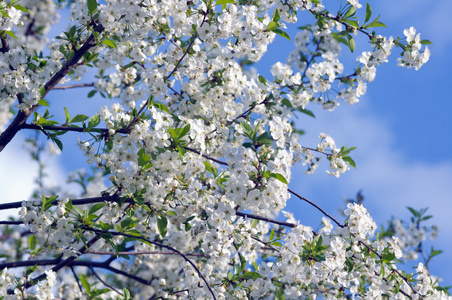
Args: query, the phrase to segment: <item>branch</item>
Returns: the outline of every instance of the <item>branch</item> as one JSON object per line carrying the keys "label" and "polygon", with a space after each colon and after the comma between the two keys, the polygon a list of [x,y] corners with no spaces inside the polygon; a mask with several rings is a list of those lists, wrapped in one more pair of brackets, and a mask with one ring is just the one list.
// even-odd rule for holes
{"label": "branch", "polygon": [[[78,260],[74,260],[65,265],[68,267],[80,266],[84,266],[90,268],[100,268],[105,269],[132,279],[144,284],[148,285],[150,282],[139,277],[128,273],[110,266],[104,262],[97,262]],[[3,263],[0,264],[0,269],[9,268],[13,268],[31,266],[37,265],[41,266],[50,265],[56,265],[61,261],[57,259],[50,260],[34,260]],[[33,279],[34,283],[37,279]]]}
{"label": "branch", "polygon": [[[228,166],[228,164],[227,163],[211,157],[204,154],[201,155],[201,156],[207,159],[215,162],[221,165]],[[195,149],[185,146],[183,146],[184,149],[191,152],[198,154],[201,154],[201,152]]]}
{"label": "branch", "polygon": [[112,231],[105,231],[87,227],[83,227],[83,229],[94,232],[97,234],[110,234],[114,236],[121,236],[128,237],[134,239],[143,241],[143,242],[152,244],[161,248],[165,248],[179,255],[194,268],[206,285],[214,300],[216,300],[215,294],[214,293],[207,281],[195,264],[185,255],[181,252],[170,246],[166,245],[153,241],[150,240],[140,236],[136,236],[124,233]]}
{"label": "branch", "polygon": [[53,90],[64,90],[74,88],[85,87],[89,87],[94,86],[94,83],[85,83],[81,84],[75,84],[69,85],[57,86],[53,87]]}
{"label": "branch", "polygon": [[288,189],[288,191],[300,199],[307,202],[308,203],[316,208],[324,214],[325,216],[329,218],[339,226],[339,227],[343,228],[346,226],[339,222],[333,217],[330,215],[316,204],[313,202],[309,200],[290,189]]}
{"label": "branch", "polygon": [[[116,254],[120,256],[125,255],[145,255],[149,254],[164,255],[177,255],[179,254],[171,251],[144,251],[124,252],[117,252],[117,253],[110,251],[99,251],[91,250],[86,252],[88,254],[110,255],[116,255]],[[203,257],[207,257],[207,255],[199,253],[182,253],[187,256]]]}
{"label": "branch", "polygon": [[[71,201],[73,205],[81,205],[97,203],[104,202],[104,201],[119,202],[122,198],[116,194],[111,196],[106,196],[87,198],[83,198],[72,200]],[[18,201],[16,202],[7,203],[3,204],[0,204],[0,210],[13,209],[22,207],[22,202],[24,201]],[[124,201],[126,203],[134,203],[133,198],[125,198]],[[56,200],[52,203],[55,205],[59,205],[57,204],[62,200]]]}
{"label": "branch", "polygon": [[[92,33],[81,48],[77,50],[71,58],[63,65],[59,71],[55,73],[51,79],[44,85],[44,92],[41,97],[44,98],[58,83],[63,78],[64,78],[90,48],[94,47],[96,44],[95,38]],[[16,116],[5,131],[0,135],[0,153],[6,146],[14,137],[21,128],[31,114],[35,111],[39,104],[35,104],[30,108],[26,110],[20,110]],[[93,29],[97,32],[101,33],[104,29],[103,25],[98,25]],[[6,48],[2,38],[3,49]]]}
{"label": "branch", "polygon": [[93,273],[102,283],[103,284],[109,288],[122,296],[123,296],[122,292],[119,291],[112,286],[105,282],[97,273],[98,272],[95,272],[94,268],[90,268]]}
{"label": "branch", "polygon": [[248,218],[265,221],[268,222],[283,226],[284,226],[292,228],[294,228],[298,225],[290,223],[267,218],[251,214],[240,212],[239,213],[237,210],[236,215],[244,218]]}

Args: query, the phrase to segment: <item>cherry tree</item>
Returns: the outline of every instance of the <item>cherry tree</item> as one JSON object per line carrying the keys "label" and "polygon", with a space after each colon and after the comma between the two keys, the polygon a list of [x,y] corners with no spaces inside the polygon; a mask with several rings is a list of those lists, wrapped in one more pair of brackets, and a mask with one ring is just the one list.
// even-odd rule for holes
{"label": "cherry tree", "polygon": [[[429,271],[428,262],[441,251],[426,251],[422,243],[428,235],[435,237],[438,228],[422,225],[429,217],[425,210],[410,209],[413,216],[409,222],[394,219],[378,232],[376,224],[363,205],[361,194],[347,205],[342,222],[289,186],[292,166],[300,163],[310,175],[322,163],[329,166],[328,175],[338,177],[356,165],[350,154],[356,147],[337,146],[333,138],[320,132],[318,145],[299,144],[301,132],[292,119],[298,115],[313,115],[307,107],[317,105],[332,111],[341,103],[356,104],[376,75],[377,67],[386,62],[391,52],[401,53],[398,66],[419,69],[429,58],[428,40],[423,40],[412,26],[400,38],[378,36],[378,29],[385,26],[369,5],[350,0],[327,5],[318,0],[167,0],[85,0],[56,3],[52,0],[0,1],[0,93],[0,151],[4,149],[19,132],[30,133],[25,146],[40,167],[36,189],[31,199],[0,204],[0,210],[19,208],[19,216],[1,222],[0,298],[7,299],[312,299],[318,297],[326,299],[450,299],[446,290]],[[71,173],[68,180],[81,186],[80,193],[47,186],[44,181],[45,166],[42,156],[63,151],[71,144],[63,144],[62,135],[72,140],[87,157],[87,165]],[[71,113],[69,108],[64,108],[64,118],[60,119],[46,98],[51,93],[87,87],[98,112],[93,115]],[[316,231],[296,220],[292,213],[283,211],[287,202],[297,199],[323,214],[322,227]],[[294,48],[288,57],[267,70],[259,64],[269,45],[279,39],[293,40]],[[70,18],[59,36],[49,38],[47,32],[57,23],[60,10],[70,10]],[[354,56],[356,64],[346,67],[340,61],[341,53]],[[355,42],[364,39],[368,42],[367,51],[355,54]],[[288,35],[286,24],[300,24],[296,35]],[[314,21],[311,25],[298,20],[310,15]],[[414,270],[406,265],[410,260],[417,266]]]}

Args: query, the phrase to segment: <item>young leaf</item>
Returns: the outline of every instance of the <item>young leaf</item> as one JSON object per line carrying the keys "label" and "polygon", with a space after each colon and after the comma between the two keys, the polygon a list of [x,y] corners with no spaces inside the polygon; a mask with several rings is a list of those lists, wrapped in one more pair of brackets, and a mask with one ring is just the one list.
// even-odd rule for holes
{"label": "young leaf", "polygon": [[266,84],[267,82],[266,78],[261,75],[258,76],[258,81],[261,83]]}
{"label": "young leaf", "polygon": [[117,49],[117,47],[116,42],[115,42],[112,40],[104,40],[103,39],[102,44],[104,44],[112,48]]}
{"label": "young leaf", "polygon": [[241,122],[241,124],[240,122],[241,126],[247,135],[251,135],[251,134],[253,130],[253,129],[249,124],[245,122]]}
{"label": "young leaf", "polygon": [[246,279],[250,279],[255,280],[259,278],[263,278],[263,276],[256,272],[247,272],[239,277],[242,277],[240,278]]}
{"label": "young leaf", "polygon": [[88,94],[88,98],[90,98],[94,96],[97,92],[97,90],[91,90]]}
{"label": "young leaf", "polygon": [[365,22],[366,24],[369,21],[372,15],[372,11],[371,7],[369,3],[367,3],[366,6]]}
{"label": "young leaf", "polygon": [[50,107],[46,100],[44,99],[40,99],[38,103],[40,105],[47,106],[45,107]]}
{"label": "young leaf", "polygon": [[314,118],[315,118],[315,116],[313,112],[309,110],[305,109],[301,108],[303,107],[298,107],[297,110],[300,111],[300,112],[310,116]]}
{"label": "young leaf", "polygon": [[5,31],[6,34],[14,38],[15,39],[17,39],[17,37],[14,33],[13,31]]}
{"label": "young leaf", "polygon": [[15,8],[18,10],[22,11],[26,13],[30,13],[26,8],[20,5],[14,5],[14,9]]}
{"label": "young leaf", "polygon": [[71,123],[83,122],[84,121],[88,119],[89,117],[85,115],[81,115],[79,114],[75,116],[70,122]]}
{"label": "young leaf", "polygon": [[32,251],[33,250],[36,248],[37,242],[37,238],[33,235],[32,234],[29,238],[29,247]]}
{"label": "young leaf", "polygon": [[434,44],[432,42],[426,39],[423,40],[422,39],[420,43],[425,45],[430,44]]}
{"label": "young leaf", "polygon": [[166,236],[167,232],[167,227],[168,221],[166,217],[161,215],[157,217],[157,224],[159,232],[163,239]]}
{"label": "young leaf", "polygon": [[282,29],[276,28],[278,29],[274,29],[270,30],[277,34],[289,40],[289,41],[291,40],[289,34],[287,32],[280,30]]}
{"label": "young leaf", "polygon": [[190,130],[190,124],[189,124],[185,126],[182,130],[179,136],[179,139],[186,135]]}
{"label": "young leaf", "polygon": [[97,203],[93,205],[90,209],[88,213],[89,215],[93,214],[97,211],[104,207],[106,203]]}
{"label": "young leaf", "polygon": [[72,118],[71,117],[70,113],[68,112],[67,107],[64,107],[65,117],[66,123],[68,124],[70,123]]}
{"label": "young leaf", "polygon": [[348,18],[353,16],[356,12],[356,8],[354,6],[350,6],[350,7],[344,15],[344,18]]}
{"label": "young leaf", "polygon": [[230,3],[234,4],[237,3],[233,0],[217,0],[215,3],[215,5],[224,5]]}
{"label": "young leaf", "polygon": [[288,184],[288,183],[284,176],[278,173],[270,173],[269,176],[278,180],[286,184]]}
{"label": "young leaf", "polygon": [[273,19],[271,19],[275,22],[278,22],[280,18],[279,10],[277,9],[276,8],[273,16]]}
{"label": "young leaf", "polygon": [[96,127],[98,124],[99,126],[100,121],[100,117],[99,115],[95,115],[91,117],[88,124],[88,129],[90,129]]}
{"label": "young leaf", "polygon": [[87,6],[89,14],[92,15],[96,12],[97,8],[97,0],[88,0],[87,2]]}
{"label": "young leaf", "polygon": [[51,137],[52,141],[57,145],[61,152],[62,150],[63,152],[63,144],[60,139],[59,139],[55,137]]}
{"label": "young leaf", "polygon": [[352,36],[351,35],[347,35],[347,39],[349,48],[352,53],[354,52],[355,48],[355,42]]}

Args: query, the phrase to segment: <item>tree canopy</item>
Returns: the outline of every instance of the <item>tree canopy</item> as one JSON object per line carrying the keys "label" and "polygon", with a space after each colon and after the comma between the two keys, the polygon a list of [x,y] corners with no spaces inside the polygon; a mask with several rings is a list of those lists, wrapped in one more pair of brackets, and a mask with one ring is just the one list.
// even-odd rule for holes
{"label": "tree canopy", "polygon": [[[451,299],[447,291],[428,270],[428,262],[442,251],[425,250],[422,243],[428,234],[434,238],[438,228],[423,226],[430,217],[425,209],[410,209],[413,218],[407,223],[394,218],[380,230],[364,206],[361,193],[347,204],[342,222],[290,185],[293,165],[302,164],[309,175],[322,163],[329,166],[328,175],[338,177],[356,166],[351,154],[356,147],[338,146],[330,135],[320,132],[318,145],[304,145],[300,139],[304,131],[297,127],[293,117],[314,117],[309,107],[317,105],[332,111],[341,103],[356,104],[376,75],[377,68],[387,61],[391,52],[400,52],[397,65],[417,70],[430,59],[429,40],[423,40],[412,26],[399,37],[378,35],[378,29],[386,26],[368,3],[351,0],[331,4],[317,0],[192,0],[106,0],[56,1],[50,0],[0,1],[0,133],[0,152],[21,132],[34,133],[26,140],[26,147],[39,166],[36,190],[30,200],[0,204],[0,210],[19,208],[19,217],[1,221],[0,298],[9,299],[316,299]],[[62,135],[69,136],[87,158],[87,164],[69,175],[69,181],[79,185],[81,192],[45,186],[44,154],[64,151],[72,144],[63,142]],[[70,102],[64,109],[64,119],[59,119],[51,102],[46,100],[49,93],[63,93],[87,87],[86,95],[99,112],[72,115]],[[284,211],[287,201],[303,200],[309,209],[322,212],[321,228],[315,230],[297,220],[291,212]],[[283,39],[292,40],[295,49],[266,71],[259,63],[269,45]],[[59,36],[48,37],[49,30],[57,24],[59,11],[71,11]],[[354,57],[356,64],[345,65],[340,61],[343,52]],[[367,41],[367,50],[356,55],[356,42]],[[296,35],[288,34],[287,23],[299,25]],[[305,16],[310,16],[312,23],[301,22]],[[410,261],[414,261],[415,271],[410,270]],[[46,139],[51,142],[49,147],[43,146]]]}

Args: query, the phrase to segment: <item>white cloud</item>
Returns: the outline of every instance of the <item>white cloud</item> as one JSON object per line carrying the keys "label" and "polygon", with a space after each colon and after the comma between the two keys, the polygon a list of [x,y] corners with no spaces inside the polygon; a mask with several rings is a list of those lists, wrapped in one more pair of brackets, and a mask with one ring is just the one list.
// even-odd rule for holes
{"label": "white cloud", "polygon": [[[29,153],[22,148],[23,139],[18,136],[10,142],[0,154],[0,180],[1,184],[0,193],[0,203],[6,203],[20,201],[29,199],[33,191],[36,186],[34,182],[37,175],[38,167],[37,162],[31,159]],[[45,172],[48,176],[44,178],[46,185],[64,185],[66,176],[57,157],[45,160],[46,163]],[[5,210],[0,212],[0,219],[3,220],[10,215],[15,214],[14,210]]]}

